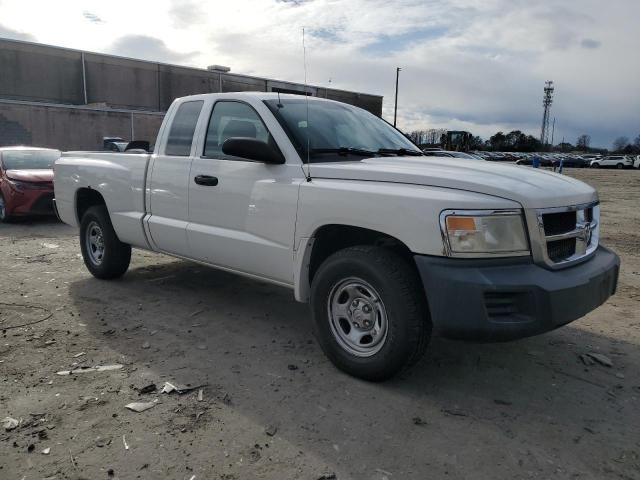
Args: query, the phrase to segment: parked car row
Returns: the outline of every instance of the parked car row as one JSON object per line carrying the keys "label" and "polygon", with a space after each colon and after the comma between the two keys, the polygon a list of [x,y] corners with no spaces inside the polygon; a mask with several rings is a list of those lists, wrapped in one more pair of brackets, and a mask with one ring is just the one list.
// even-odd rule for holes
{"label": "parked car row", "polygon": [[423,152],[425,156],[449,157],[456,158],[471,160],[486,160],[479,156],[472,153],[461,152],[455,151],[451,151],[436,149],[424,149]]}
{"label": "parked car row", "polygon": [[542,153],[536,152],[532,153],[498,152],[487,152],[475,151],[473,154],[486,160],[495,161],[514,161],[519,165],[532,165],[534,158],[538,159],[540,166],[545,167],[559,167],[562,162],[563,167],[585,168],[589,167],[594,168],[615,168],[619,169],[630,168],[640,168],[640,156],[624,155],[577,154],[553,153]]}

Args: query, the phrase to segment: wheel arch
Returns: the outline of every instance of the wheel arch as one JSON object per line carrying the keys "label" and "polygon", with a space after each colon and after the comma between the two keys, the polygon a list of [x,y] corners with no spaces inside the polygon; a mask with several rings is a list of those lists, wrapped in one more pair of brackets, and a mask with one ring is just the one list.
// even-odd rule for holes
{"label": "wheel arch", "polygon": [[376,245],[394,251],[406,260],[411,266],[415,267],[413,253],[405,243],[399,239],[383,232],[367,228],[345,224],[326,224],[317,228],[309,238],[302,238],[297,253],[294,290],[296,301],[307,302],[310,295],[310,288],[313,277],[324,260],[334,253],[342,249],[358,245]]}
{"label": "wheel arch", "polygon": [[84,187],[77,190],[75,196],[75,203],[74,201],[76,218],[78,224],[80,224],[83,216],[86,211],[93,206],[102,205],[106,206],[106,201],[100,192],[89,187]]}

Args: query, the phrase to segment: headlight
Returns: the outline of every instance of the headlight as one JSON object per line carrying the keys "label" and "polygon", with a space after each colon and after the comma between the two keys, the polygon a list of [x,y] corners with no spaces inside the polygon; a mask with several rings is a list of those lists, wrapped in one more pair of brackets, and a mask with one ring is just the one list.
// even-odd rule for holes
{"label": "headlight", "polygon": [[530,254],[529,246],[522,214],[519,210],[494,210],[484,211],[474,210],[464,211],[449,210],[441,212],[440,221],[443,239],[445,244],[445,253],[450,256],[465,257],[478,257],[525,256]]}

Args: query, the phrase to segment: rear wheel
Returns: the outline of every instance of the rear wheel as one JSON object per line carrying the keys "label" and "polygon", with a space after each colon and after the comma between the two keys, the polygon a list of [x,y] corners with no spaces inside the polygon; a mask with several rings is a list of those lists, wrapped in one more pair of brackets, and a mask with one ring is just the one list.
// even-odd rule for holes
{"label": "rear wheel", "polygon": [[598,163],[594,163],[590,166],[593,168],[599,168],[600,166],[600,164]]}
{"label": "rear wheel", "polygon": [[622,169],[624,168],[624,164],[620,163],[619,162],[616,166],[617,169]]}
{"label": "rear wheel", "polygon": [[122,276],[127,270],[130,262],[131,252],[131,246],[121,242],[114,231],[106,206],[95,206],[88,209],[82,217],[80,231],[80,240],[82,255],[87,269],[96,277],[102,279],[112,279]]}
{"label": "rear wheel", "polygon": [[379,381],[387,379],[416,362],[423,354],[430,338],[431,328],[426,301],[418,274],[404,258],[394,252],[373,246],[360,246],[343,249],[329,257],[320,267],[313,279],[311,298],[314,332],[324,352],[335,366],[349,374],[366,380]]}

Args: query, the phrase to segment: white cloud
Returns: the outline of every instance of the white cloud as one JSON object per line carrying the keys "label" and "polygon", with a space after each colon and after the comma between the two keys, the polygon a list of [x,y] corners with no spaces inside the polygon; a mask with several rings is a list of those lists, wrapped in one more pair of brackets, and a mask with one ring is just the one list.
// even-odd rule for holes
{"label": "white cloud", "polygon": [[[464,128],[485,136],[500,130],[519,128],[537,136],[542,112],[541,102],[544,80],[554,79],[557,89],[552,115],[557,117],[556,140],[564,136],[571,142],[581,133],[590,133],[595,143],[608,147],[617,135],[636,136],[640,131],[640,32],[636,24],[640,14],[639,0],[616,0],[603,7],[601,0],[398,0],[237,0],[233,2],[150,0],[136,2],[93,0],[71,0],[63,2],[37,2],[33,0],[4,0],[0,5],[0,19],[5,28],[30,35],[38,41],[77,48],[152,58],[202,67],[213,63],[229,65],[233,71],[297,81],[303,80],[301,27],[306,27],[308,78],[311,83],[336,87],[385,95],[384,117],[391,118],[396,66],[402,66],[398,124],[403,128],[436,127]],[[86,11],[101,22],[87,21]]]}

